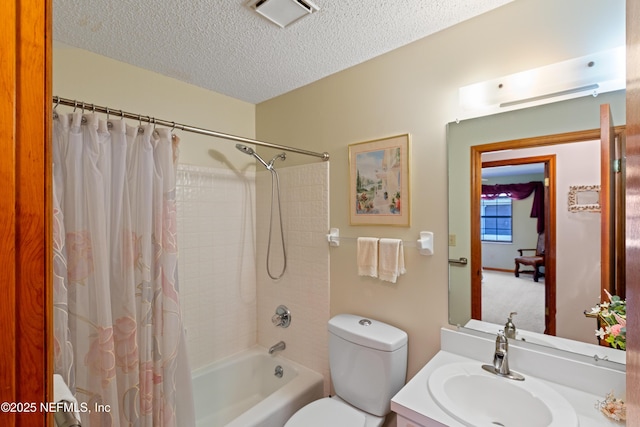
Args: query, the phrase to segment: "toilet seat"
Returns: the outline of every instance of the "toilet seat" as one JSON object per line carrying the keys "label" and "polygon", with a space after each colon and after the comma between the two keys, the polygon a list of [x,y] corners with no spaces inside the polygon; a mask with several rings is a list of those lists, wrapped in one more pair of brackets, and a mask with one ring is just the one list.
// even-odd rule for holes
{"label": "toilet seat", "polygon": [[364,427],[366,419],[364,414],[349,405],[327,397],[313,402],[298,410],[287,422],[284,427]]}

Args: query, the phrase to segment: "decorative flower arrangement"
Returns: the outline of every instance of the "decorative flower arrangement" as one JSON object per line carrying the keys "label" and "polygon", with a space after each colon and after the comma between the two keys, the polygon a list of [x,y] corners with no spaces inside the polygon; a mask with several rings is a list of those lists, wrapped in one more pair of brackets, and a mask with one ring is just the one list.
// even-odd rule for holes
{"label": "decorative flower arrangement", "polygon": [[588,312],[584,311],[586,316],[598,317],[604,326],[595,331],[595,335],[609,344],[611,347],[626,350],[626,301],[617,296],[613,296],[605,290],[610,302],[604,302],[597,305]]}
{"label": "decorative flower arrangement", "polygon": [[596,407],[604,414],[608,417],[616,421],[626,421],[626,406],[624,401],[615,397],[612,391],[606,395],[605,401],[598,401]]}

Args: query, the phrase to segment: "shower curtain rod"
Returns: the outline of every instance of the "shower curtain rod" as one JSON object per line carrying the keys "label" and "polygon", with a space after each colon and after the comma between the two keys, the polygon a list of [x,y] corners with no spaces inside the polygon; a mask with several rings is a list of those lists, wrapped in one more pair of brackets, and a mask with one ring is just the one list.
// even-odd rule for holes
{"label": "shower curtain rod", "polygon": [[277,144],[262,141],[233,135],[191,126],[177,123],[148,116],[144,116],[120,110],[96,105],[74,100],[53,96],[53,101],[56,107],[60,104],[76,108],[80,107],[84,111],[85,109],[90,111],[116,115],[125,118],[134,119],[143,122],[151,123],[169,127],[180,130],[234,141],[252,144],[259,146],[277,149],[321,158],[324,161],[328,161],[330,156],[328,152],[320,153]]}

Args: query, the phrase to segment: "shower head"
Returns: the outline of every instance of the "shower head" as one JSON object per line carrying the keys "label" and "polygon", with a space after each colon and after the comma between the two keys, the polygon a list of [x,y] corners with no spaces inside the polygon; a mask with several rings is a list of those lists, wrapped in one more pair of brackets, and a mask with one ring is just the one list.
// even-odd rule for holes
{"label": "shower head", "polygon": [[247,146],[240,144],[236,144],[236,148],[240,151],[244,153],[252,156],[258,160],[258,161],[264,165],[267,170],[273,170],[273,166],[274,162],[278,159],[284,160],[286,159],[286,155],[284,152],[273,157],[269,163],[265,162],[253,149]]}
{"label": "shower head", "polygon": [[236,144],[236,148],[240,151],[248,155],[252,156],[262,163],[267,169],[270,169],[270,165],[265,162],[253,149],[247,146],[240,144]]}
{"label": "shower head", "polygon": [[247,146],[240,144],[236,144],[236,148],[240,151],[246,154],[250,155],[254,155],[255,153],[255,151],[251,148]]}

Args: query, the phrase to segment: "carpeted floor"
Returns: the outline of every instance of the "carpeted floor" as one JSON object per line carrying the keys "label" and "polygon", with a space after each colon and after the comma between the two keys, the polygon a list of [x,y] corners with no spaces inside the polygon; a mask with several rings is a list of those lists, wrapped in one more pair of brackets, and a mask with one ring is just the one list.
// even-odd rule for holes
{"label": "carpeted floor", "polygon": [[484,270],[482,286],[482,320],[498,324],[505,324],[510,312],[519,313],[512,318],[516,328],[521,328],[530,331],[544,333],[545,294],[544,277],[541,277],[537,283],[533,281],[531,274],[522,274],[517,278],[511,273]]}

